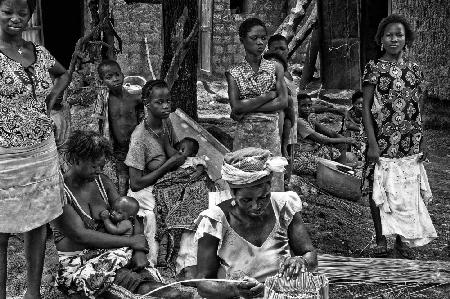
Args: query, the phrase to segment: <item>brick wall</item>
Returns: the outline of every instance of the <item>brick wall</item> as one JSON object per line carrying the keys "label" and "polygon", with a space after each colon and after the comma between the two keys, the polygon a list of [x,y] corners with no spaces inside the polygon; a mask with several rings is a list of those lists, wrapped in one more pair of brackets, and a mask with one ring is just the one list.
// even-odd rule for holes
{"label": "brick wall", "polygon": [[121,66],[125,75],[140,75],[148,79],[150,78],[150,70],[148,66],[144,38],[147,37],[152,67],[157,78],[159,77],[162,58],[162,9],[161,5],[147,4],[143,3],[131,4],[126,4],[124,0],[116,0],[113,9],[116,30],[123,42],[123,53],[118,55],[117,60]]}
{"label": "brick wall", "polygon": [[425,79],[430,83],[428,90],[430,94],[437,95],[440,99],[449,100],[450,86],[450,63],[448,55],[449,51],[448,47],[450,40],[449,34],[450,30],[450,12],[448,0],[425,1],[417,0],[413,0],[403,1],[397,0],[392,2],[392,12],[405,16],[412,24],[417,35],[416,40],[411,51],[414,58],[422,67],[425,75]]}
{"label": "brick wall", "polygon": [[244,14],[231,14],[230,9],[230,0],[214,0],[213,13],[213,21],[211,61],[213,74],[219,76],[223,76],[224,72],[233,64],[242,61],[244,54],[244,50],[239,40],[238,32],[238,28],[242,21],[250,17],[256,17],[264,21],[267,27],[269,35],[273,33],[285,18],[287,13],[287,7],[286,0],[252,0],[250,3],[250,13]]}

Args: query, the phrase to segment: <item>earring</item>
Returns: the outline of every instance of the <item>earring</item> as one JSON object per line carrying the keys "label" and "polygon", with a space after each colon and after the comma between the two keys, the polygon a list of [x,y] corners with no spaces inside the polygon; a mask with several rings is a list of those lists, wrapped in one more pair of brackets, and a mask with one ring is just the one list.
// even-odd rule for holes
{"label": "earring", "polygon": [[385,50],[384,49],[384,47],[382,43],[381,45],[381,51]]}
{"label": "earring", "polygon": [[234,199],[231,201],[231,205],[234,207],[236,204],[235,200]]}

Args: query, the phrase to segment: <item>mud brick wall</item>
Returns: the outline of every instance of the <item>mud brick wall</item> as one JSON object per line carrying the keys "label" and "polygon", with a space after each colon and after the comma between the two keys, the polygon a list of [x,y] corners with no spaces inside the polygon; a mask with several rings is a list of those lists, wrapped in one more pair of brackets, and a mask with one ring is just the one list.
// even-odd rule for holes
{"label": "mud brick wall", "polygon": [[144,37],[147,37],[151,63],[156,77],[159,77],[162,58],[162,5],[141,3],[131,4],[126,4],[124,0],[115,0],[113,7],[113,13],[115,21],[115,27],[123,42],[123,53],[118,55],[117,60],[121,66],[125,75],[140,75],[149,80],[151,76],[149,67],[148,67]]}
{"label": "mud brick wall", "polygon": [[446,101],[450,100],[450,65],[448,44],[450,44],[450,21],[450,2],[447,0],[425,1],[419,0],[397,0],[392,2],[392,12],[398,14],[405,16],[411,23],[417,33],[416,40],[410,51],[416,61],[422,66],[426,81],[429,81],[428,93],[437,96]]}
{"label": "mud brick wall", "polygon": [[238,31],[239,26],[245,18],[254,17],[259,18],[266,23],[269,35],[273,33],[285,18],[287,14],[287,0],[252,0],[249,4],[249,13],[241,14],[232,14],[230,10],[230,0],[214,0],[213,11],[213,21],[211,61],[213,74],[219,76],[223,76],[224,72],[232,65],[241,61],[244,56],[244,50],[239,40]]}

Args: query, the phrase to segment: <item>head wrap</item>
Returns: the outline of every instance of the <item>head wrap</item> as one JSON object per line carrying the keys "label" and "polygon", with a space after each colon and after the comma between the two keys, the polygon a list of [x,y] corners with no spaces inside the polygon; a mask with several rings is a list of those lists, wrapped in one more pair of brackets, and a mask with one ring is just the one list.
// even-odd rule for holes
{"label": "head wrap", "polygon": [[222,179],[228,182],[229,186],[232,188],[238,188],[254,186],[270,180],[272,176],[272,172],[283,172],[286,165],[288,164],[286,159],[282,157],[271,157],[270,151],[251,147],[250,148],[246,148],[233,152],[227,153],[224,158],[224,162],[221,171]]}

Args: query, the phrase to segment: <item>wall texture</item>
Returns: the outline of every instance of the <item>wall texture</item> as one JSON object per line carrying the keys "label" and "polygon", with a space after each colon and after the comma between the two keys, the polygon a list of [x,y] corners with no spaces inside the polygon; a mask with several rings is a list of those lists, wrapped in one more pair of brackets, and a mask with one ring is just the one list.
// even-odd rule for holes
{"label": "wall texture", "polygon": [[115,21],[115,27],[119,35],[123,41],[123,53],[118,55],[117,60],[121,66],[125,75],[141,75],[148,79],[150,78],[150,70],[148,66],[144,38],[147,37],[151,63],[156,77],[159,77],[162,58],[162,16],[161,5],[147,4],[140,3],[132,4],[126,4],[124,0],[116,0],[111,2]]}
{"label": "wall texture", "polygon": [[450,33],[450,2],[446,0],[425,1],[419,0],[396,0],[392,2],[392,12],[405,16],[412,24],[417,34],[416,40],[411,50],[411,53],[418,63],[422,66],[426,79],[429,83],[428,90],[430,94],[435,95],[444,100],[450,100],[450,62],[449,57]]}
{"label": "wall texture", "polygon": [[242,14],[231,14],[230,7],[230,0],[214,0],[213,13],[212,49],[211,54],[212,74],[221,76],[233,64],[242,61],[244,54],[244,50],[240,43],[238,33],[238,28],[242,21],[250,17],[255,17],[259,18],[266,23],[269,35],[273,33],[285,18],[287,14],[287,0],[249,0],[249,9],[250,13]]}

